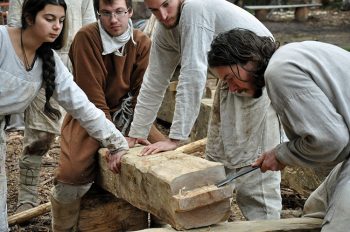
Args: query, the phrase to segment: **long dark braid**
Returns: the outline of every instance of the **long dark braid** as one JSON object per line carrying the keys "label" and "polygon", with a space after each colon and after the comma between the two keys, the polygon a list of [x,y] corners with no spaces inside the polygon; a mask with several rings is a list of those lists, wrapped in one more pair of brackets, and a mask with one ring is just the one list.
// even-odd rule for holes
{"label": "long dark braid", "polygon": [[56,120],[60,119],[61,115],[60,111],[54,108],[50,103],[50,99],[53,94],[55,87],[55,80],[56,76],[55,67],[55,61],[53,52],[50,45],[46,43],[45,43],[40,47],[39,47],[37,51],[37,55],[41,58],[43,62],[42,67],[42,75],[45,87],[45,96],[46,100],[44,108],[44,113],[50,117],[51,118]]}
{"label": "long dark braid", "polygon": [[[61,49],[64,45],[66,36],[65,31],[65,25],[64,25],[60,34],[54,42],[50,43],[44,43],[37,49],[36,54],[39,58],[41,58],[43,63],[42,68],[42,74],[43,82],[45,86],[45,92],[46,102],[44,108],[44,113],[48,115],[52,119],[56,120],[60,119],[61,115],[60,111],[52,107],[49,101],[52,96],[55,89],[55,81],[56,75],[54,54],[52,49],[56,50]],[[67,8],[66,4],[64,0],[25,0],[22,7],[22,15],[21,19],[22,25],[22,30],[24,30],[32,24],[34,24],[36,16],[39,11],[43,10],[45,6],[49,4],[54,5],[63,6],[65,13]]]}

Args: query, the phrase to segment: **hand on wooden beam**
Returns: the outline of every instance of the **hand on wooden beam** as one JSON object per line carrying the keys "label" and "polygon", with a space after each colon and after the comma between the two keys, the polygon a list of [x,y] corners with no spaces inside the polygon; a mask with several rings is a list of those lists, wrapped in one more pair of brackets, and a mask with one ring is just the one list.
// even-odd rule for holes
{"label": "hand on wooden beam", "polygon": [[160,141],[150,145],[144,147],[140,154],[140,156],[145,156],[158,153],[161,152],[174,150],[179,147],[180,140],[170,139],[165,139],[167,140]]}
{"label": "hand on wooden beam", "polygon": [[128,143],[129,148],[131,148],[135,147],[136,144],[140,144],[146,146],[151,144],[147,139],[137,138],[129,137],[125,137]]}
{"label": "hand on wooden beam", "polygon": [[108,168],[113,172],[117,174],[120,173],[121,167],[121,160],[122,156],[126,154],[127,152],[127,150],[121,150],[114,153],[111,151],[109,151],[109,153],[106,157],[108,165]]}

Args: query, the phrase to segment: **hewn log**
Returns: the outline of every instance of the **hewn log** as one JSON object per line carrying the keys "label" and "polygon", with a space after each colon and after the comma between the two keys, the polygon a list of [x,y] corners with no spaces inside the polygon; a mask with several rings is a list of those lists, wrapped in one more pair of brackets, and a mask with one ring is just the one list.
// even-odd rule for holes
{"label": "hewn log", "polygon": [[176,84],[170,84],[170,85],[166,91],[161,105],[158,111],[157,118],[169,123],[172,123],[174,111],[175,111],[176,90],[177,81],[176,80]]}
{"label": "hewn log", "polygon": [[148,228],[148,213],[139,209],[122,199],[117,198],[110,193],[98,187],[94,187],[83,197],[79,216],[78,231],[84,232],[129,231],[134,231]]}
{"label": "hewn log", "polygon": [[208,126],[209,121],[212,107],[213,103],[213,98],[205,98],[201,100],[201,105],[199,114],[193,127],[190,135],[191,141],[196,141],[206,137],[207,136]]}
{"label": "hewn log", "polygon": [[[309,168],[295,167],[286,167],[282,172],[282,179],[281,184],[288,187],[289,188],[294,190],[299,194],[307,198],[311,193],[313,191],[320,185],[327,175],[328,174],[323,174],[323,175],[319,172],[315,172],[315,170]],[[327,171],[324,172],[328,173]]]}
{"label": "hewn log", "polygon": [[[322,220],[315,218],[291,218],[289,219],[272,220],[252,221],[245,221],[225,223],[221,223],[213,226],[196,229],[192,229],[188,231],[195,232],[206,232],[210,231],[217,232],[270,232],[319,232],[321,229]],[[141,232],[171,232],[176,230],[168,227],[166,228],[152,228],[139,231]]]}
{"label": "hewn log", "polygon": [[[176,97],[176,90],[178,82],[177,80],[173,80],[175,81],[171,81],[165,93],[162,104],[159,109],[157,114],[157,118],[169,123],[172,123],[174,111],[175,111]],[[203,96],[203,99],[208,98],[210,99],[214,96],[212,92],[213,88],[214,90],[217,80],[212,78],[207,80],[206,85]]]}
{"label": "hewn log", "polygon": [[182,152],[187,154],[191,154],[195,152],[202,151],[204,151],[207,143],[207,138],[203,138],[205,139],[198,140],[182,146],[176,149],[176,151]]}
{"label": "hewn log", "polygon": [[218,223],[227,219],[230,213],[230,203],[229,199],[232,195],[232,186],[226,186],[217,188],[214,184],[225,178],[225,172],[222,164],[205,160],[198,157],[188,155],[175,151],[170,151],[142,157],[138,155],[143,147],[137,147],[132,149],[122,158],[121,167],[121,174],[117,175],[111,172],[107,167],[105,156],[107,149],[99,149],[100,170],[97,182],[101,187],[115,195],[127,201],[136,207],[151,213],[172,226],[177,229],[187,229],[211,225]]}
{"label": "hewn log", "polygon": [[29,220],[33,218],[37,217],[46,213],[50,212],[51,208],[51,203],[49,202],[44,204],[43,204],[33,208],[16,214],[11,216],[9,216],[8,221],[9,225],[12,226],[10,225],[20,224]]}

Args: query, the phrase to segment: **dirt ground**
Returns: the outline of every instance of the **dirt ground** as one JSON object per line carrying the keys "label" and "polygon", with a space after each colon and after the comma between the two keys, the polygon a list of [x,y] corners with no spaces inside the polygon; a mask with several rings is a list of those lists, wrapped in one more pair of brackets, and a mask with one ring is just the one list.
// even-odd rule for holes
{"label": "dirt ground", "polygon": [[[350,11],[346,12],[332,9],[334,10],[314,10],[310,12],[310,16],[308,21],[303,23],[298,23],[293,20],[294,16],[292,11],[282,12],[278,11],[274,12],[269,15],[269,20],[264,23],[282,44],[295,41],[308,40],[317,40],[338,45],[346,49],[350,50]],[[8,208],[8,215],[12,215],[15,211],[17,202],[18,172],[18,159],[22,149],[23,135],[21,132],[8,132],[7,145],[7,157],[6,162],[8,182],[8,198],[7,202]],[[54,170],[58,163],[59,145],[59,139],[56,140],[48,154],[44,155],[39,190],[41,203],[48,203],[48,196],[53,183]],[[285,217],[300,217],[302,206],[307,196],[300,196],[286,186],[282,186],[282,193],[284,210],[282,216]],[[25,225],[17,225],[11,227],[11,231],[33,231],[31,232],[51,231],[50,226],[50,215],[46,214],[35,219]],[[244,220],[237,206],[234,205],[231,220]]]}
{"label": "dirt ground", "polygon": [[275,37],[282,45],[286,43],[307,40],[315,40],[329,43],[337,45],[345,49],[350,50],[350,11],[342,11],[335,9],[326,9],[322,10],[311,10],[309,13],[309,17],[307,21],[303,23],[294,21],[294,11],[275,11],[269,14],[268,20],[264,22],[265,26],[273,33]]}

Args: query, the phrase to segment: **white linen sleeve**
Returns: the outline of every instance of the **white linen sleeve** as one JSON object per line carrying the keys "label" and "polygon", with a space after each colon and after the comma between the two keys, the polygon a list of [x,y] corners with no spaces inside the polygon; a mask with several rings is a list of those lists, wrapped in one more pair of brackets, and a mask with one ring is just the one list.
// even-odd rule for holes
{"label": "white linen sleeve", "polygon": [[[155,36],[151,47],[149,64],[146,70],[140,92],[137,98],[137,103],[135,109],[134,118],[130,129],[129,136],[136,138],[147,138],[152,125],[155,120],[166,90],[170,82],[171,77],[179,62],[179,53],[174,49],[169,47],[163,39],[162,31]],[[158,27],[157,31],[162,29]]]}
{"label": "white linen sleeve", "polygon": [[280,117],[286,133],[290,141],[281,144],[276,147],[277,159],[284,164],[294,166],[316,167],[321,165],[326,166],[326,165],[333,166],[343,160],[348,156],[348,152],[344,151],[349,141],[349,131],[343,117],[339,113],[330,100],[318,86],[304,69],[292,62],[284,62],[283,65],[279,63],[269,66],[265,73],[266,87],[273,106]]}
{"label": "white linen sleeve", "polygon": [[[207,75],[207,53],[214,35],[213,31],[203,26],[201,23],[197,24],[193,18],[192,21],[181,24],[181,49],[182,53],[181,60],[181,68],[178,85],[177,84],[176,102],[174,115],[169,137],[174,139],[185,140],[187,139],[197,118],[200,108],[201,100],[206,83]],[[196,17],[192,15],[191,17]]]}

